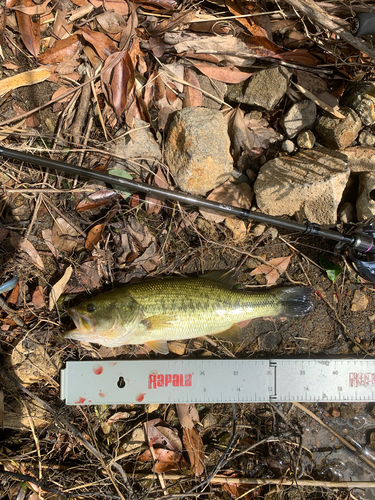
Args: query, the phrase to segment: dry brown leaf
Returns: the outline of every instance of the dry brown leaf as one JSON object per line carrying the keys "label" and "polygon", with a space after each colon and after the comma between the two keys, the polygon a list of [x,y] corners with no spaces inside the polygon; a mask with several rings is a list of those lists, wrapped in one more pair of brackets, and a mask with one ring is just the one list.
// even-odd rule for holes
{"label": "dry brown leaf", "polygon": [[109,11],[105,11],[104,13],[97,16],[96,20],[104,31],[108,33],[113,34],[120,33],[127,25],[127,24],[123,16],[114,12]]}
{"label": "dry brown leaf", "polygon": [[[118,47],[108,36],[103,33],[97,32],[84,27],[80,27],[76,34],[80,34],[84,37],[86,41],[93,45],[100,58],[104,61],[111,55],[118,51]],[[108,3],[105,7],[109,8]]]}
{"label": "dry brown leaf", "polygon": [[43,67],[39,67],[39,68],[25,72],[0,80],[0,95],[2,96],[8,92],[20,87],[25,86],[33,85],[44,81],[50,76],[52,72],[50,69]]}
{"label": "dry brown leaf", "polygon": [[[106,6],[106,10],[109,11],[113,11],[122,16],[128,16],[129,12],[129,8],[127,2],[123,0],[106,0],[105,4]],[[103,7],[103,0],[90,0],[90,4],[91,3],[97,8]]]}
{"label": "dry brown leaf", "polygon": [[108,189],[105,189],[98,191],[89,195],[83,199],[77,204],[75,208],[77,212],[83,212],[81,211],[91,210],[112,202],[114,199],[119,198],[119,194],[116,191]]}
{"label": "dry brown leaf", "polygon": [[[163,207],[163,203],[160,199],[152,197],[151,195],[146,195],[145,199],[147,208],[147,212],[150,214],[156,214],[160,213],[160,212]],[[161,167],[159,166],[153,180],[153,184],[155,184],[159,187],[166,189],[171,189],[171,188],[165,176]]]}
{"label": "dry brown leaf", "polygon": [[100,240],[102,236],[104,230],[106,226],[106,223],[102,223],[95,226],[89,231],[85,244],[85,246],[86,250],[91,251],[94,247]]}
{"label": "dry brown leaf", "polygon": [[78,267],[76,271],[76,276],[78,284],[76,283],[74,284],[70,283],[68,284],[67,293],[75,294],[85,292],[90,292],[100,287],[102,280],[106,277],[104,272],[103,267],[97,259],[93,260],[89,260],[85,262]]}
{"label": "dry brown leaf", "polygon": [[[227,181],[211,192],[207,199],[213,201],[250,210],[254,194],[250,185],[243,183],[236,185],[228,181]],[[200,212],[205,219],[218,223],[223,221],[228,217],[214,211],[201,209]]]}
{"label": "dry brown leaf", "polygon": [[53,47],[46,50],[41,54],[39,55],[38,60],[40,64],[56,64],[62,61],[66,56],[70,57],[80,49],[81,43],[78,36],[74,34],[65,39],[59,40],[55,43]]}
{"label": "dry brown leaf", "polygon": [[50,3],[50,0],[45,0],[42,4],[36,5],[32,2],[26,2],[23,0],[23,5],[13,6],[12,5],[11,9],[29,16],[41,16],[45,14],[50,12],[51,9],[48,8],[48,4]]}
{"label": "dry brown leaf", "polygon": [[32,302],[35,308],[36,309],[40,309],[46,306],[43,290],[42,286],[38,286],[35,290],[32,295]]}
{"label": "dry brown leaf", "polygon": [[272,259],[267,263],[272,265],[271,266],[264,264],[262,264],[252,271],[249,275],[254,276],[260,274],[264,274],[266,278],[268,286],[273,285],[277,280],[287,269],[291,259],[292,255],[289,256]]}
{"label": "dry brown leaf", "polygon": [[70,278],[72,274],[73,270],[72,266],[70,265],[65,271],[63,277],[53,286],[49,296],[49,310],[51,311],[57,302],[59,298],[64,291],[64,289]]}
{"label": "dry brown leaf", "polygon": [[[122,54],[121,58],[112,70],[107,71],[102,74],[101,78],[103,91],[105,91],[108,102],[112,104],[118,118],[122,114],[126,107],[129,95],[133,88],[135,83],[134,69],[133,64],[128,52],[126,51]],[[117,51],[108,57],[105,62],[104,69],[109,65],[121,54]]]}
{"label": "dry brown leaf", "polygon": [[244,500],[252,500],[259,497],[261,489],[260,487],[254,491],[254,487],[249,485],[247,488],[244,484],[236,483],[231,483],[229,484],[222,484],[222,488],[232,499],[236,500],[240,498]]}
{"label": "dry brown leaf", "polygon": [[[180,41],[174,45],[175,50],[179,53],[192,51],[197,53],[214,55],[219,61],[225,61],[230,65],[242,67],[248,67],[252,66],[254,62],[254,58],[252,58],[252,50],[250,50],[246,43],[232,35],[222,36],[223,37],[199,36],[182,42]],[[246,56],[240,56],[242,57],[227,54],[237,53],[246,54]]]}
{"label": "dry brown leaf", "polygon": [[[153,471],[157,473],[161,473],[166,472],[170,470],[179,470],[179,463],[182,456],[179,452],[165,449],[161,448],[155,448],[154,451],[157,460],[154,466]],[[151,454],[150,450],[147,450],[139,456],[137,460],[142,462],[153,461],[153,458]]]}
{"label": "dry brown leaf", "polygon": [[253,152],[255,149],[260,148],[266,149],[271,144],[282,139],[282,136],[268,126],[268,122],[264,119],[251,119],[249,114],[245,116],[243,112],[239,107],[230,111],[225,117],[228,123],[228,131],[231,141],[231,145],[233,152],[233,156],[236,162],[241,155],[242,151],[249,153]]}
{"label": "dry brown leaf", "polygon": [[198,477],[202,475],[205,469],[205,465],[204,460],[205,459],[203,442],[201,436],[195,428],[189,428],[183,427],[183,443],[189,457],[190,463],[193,469],[195,475]]}
{"label": "dry brown leaf", "polygon": [[[20,239],[18,243],[18,249],[28,254],[28,255],[31,259],[34,265],[36,265],[39,269],[44,270],[44,265],[42,260],[39,254],[35,248],[29,240],[25,239]],[[11,243],[12,241],[13,237],[12,239],[11,237]]]}
{"label": "dry brown leaf", "polygon": [[134,3],[138,3],[150,5],[153,5],[157,7],[161,7],[168,10],[172,10],[176,8],[179,4],[174,0],[134,0]]}
{"label": "dry brown leaf", "polygon": [[194,423],[199,421],[199,415],[194,403],[189,404],[177,404],[176,407],[178,415],[179,420],[182,427],[190,429],[194,428]]}
{"label": "dry brown leaf", "polygon": [[228,66],[222,67],[201,63],[194,63],[194,66],[205,75],[213,79],[223,82],[231,84],[240,83],[246,80],[251,77],[253,73],[248,73],[242,72],[237,68],[233,66]]}
{"label": "dry brown leaf", "polygon": [[308,66],[316,66],[320,63],[318,59],[313,56],[307,49],[296,49],[294,50],[277,54],[273,57],[279,58],[285,62],[294,62],[300,64],[304,64]]}
{"label": "dry brown leaf", "polygon": [[183,101],[183,108],[190,107],[198,107],[202,106],[202,92],[199,90],[200,86],[198,79],[195,73],[189,68],[185,67],[184,70],[184,78],[186,82],[191,84],[192,86],[188,85],[184,85],[183,90],[185,95],[185,99]]}
{"label": "dry brown leaf", "polygon": [[[177,431],[168,427],[166,422],[163,422],[160,418],[156,418],[147,422],[147,433],[148,439],[152,446],[157,445],[161,445],[167,449],[175,451],[182,452],[182,444]],[[158,425],[163,424],[165,425]]]}
{"label": "dry brown leaf", "polygon": [[[16,16],[20,33],[21,34],[21,38],[25,46],[34,57],[38,56],[40,49],[40,17],[33,18],[26,14],[19,11],[17,11]],[[35,7],[35,4],[30,0],[22,0],[24,7]]]}
{"label": "dry brown leaf", "polygon": [[196,18],[195,9],[185,10],[174,12],[171,17],[168,18],[161,22],[156,24],[154,28],[149,28],[150,34],[154,36],[156,35],[160,35],[168,31],[174,31],[182,25],[187,24],[191,21]]}
{"label": "dry brown leaf", "polygon": [[7,69],[11,70],[15,70],[19,68],[19,66],[10,61],[6,61],[2,63],[3,64],[1,65]]}
{"label": "dry brown leaf", "polygon": [[[245,18],[237,18],[237,21],[241,23],[245,27],[254,35],[266,37],[269,37],[267,30],[256,24],[253,19],[249,18]],[[233,15],[237,15],[240,16],[247,12],[242,11],[234,0],[225,0],[226,5],[228,9]],[[255,12],[258,12],[258,9],[255,9]],[[266,16],[261,16],[264,17]]]}
{"label": "dry brown leaf", "polygon": [[67,222],[61,217],[56,218],[56,219],[52,229],[52,243],[57,250],[60,251],[69,253],[79,248],[83,248],[82,242],[77,238],[81,238],[79,232],[75,229]]}

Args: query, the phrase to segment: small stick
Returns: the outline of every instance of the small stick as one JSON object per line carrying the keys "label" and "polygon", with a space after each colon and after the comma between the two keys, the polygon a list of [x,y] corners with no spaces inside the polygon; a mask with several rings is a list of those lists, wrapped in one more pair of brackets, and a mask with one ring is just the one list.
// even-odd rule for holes
{"label": "small stick", "polygon": [[[285,479],[281,478],[277,479],[270,479],[231,477],[217,475],[212,478],[211,483],[216,484],[252,484],[261,486],[264,485],[291,486],[295,485],[296,483],[294,479]],[[360,488],[375,488],[375,481],[324,481],[302,479],[298,481],[299,486],[321,487],[332,488],[347,488],[351,489]],[[181,480],[183,476],[176,474],[165,473],[163,477],[167,480],[176,481]],[[135,479],[153,479],[153,474],[135,474]]]}
{"label": "small stick", "polygon": [[[147,424],[145,421],[144,425],[144,429],[148,444],[149,444],[150,452],[153,459],[155,465],[157,462],[157,458],[155,453],[154,448],[148,436]],[[168,495],[168,493],[164,479],[163,474],[160,473],[156,473],[158,477],[158,479],[163,490],[164,496]]]}

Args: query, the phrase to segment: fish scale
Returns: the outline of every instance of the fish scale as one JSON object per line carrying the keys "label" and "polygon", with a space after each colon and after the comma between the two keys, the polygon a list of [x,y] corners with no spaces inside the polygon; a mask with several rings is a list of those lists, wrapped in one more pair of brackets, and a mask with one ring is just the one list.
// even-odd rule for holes
{"label": "fish scale", "polygon": [[311,289],[304,287],[284,287],[258,292],[247,292],[233,288],[234,280],[231,272],[216,272],[197,278],[166,278],[128,285],[100,295],[68,311],[78,327],[64,335],[69,338],[97,343],[111,347],[115,347],[126,344],[148,344],[150,348],[165,355],[168,351],[166,341],[190,339],[207,335],[214,335],[238,343],[242,338],[242,331],[236,323],[264,316],[296,316],[306,314],[312,310]]}

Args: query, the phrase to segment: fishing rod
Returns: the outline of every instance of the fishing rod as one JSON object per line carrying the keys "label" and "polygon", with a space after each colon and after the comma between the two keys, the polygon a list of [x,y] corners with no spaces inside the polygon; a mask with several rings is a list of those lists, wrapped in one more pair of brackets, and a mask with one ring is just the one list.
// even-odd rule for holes
{"label": "fishing rod", "polygon": [[336,241],[338,243],[337,248],[341,249],[345,244],[350,247],[349,256],[357,272],[367,279],[375,283],[375,259],[371,259],[375,254],[375,227],[372,220],[365,223],[354,226],[347,235],[330,229],[326,229],[317,224],[306,221],[302,223],[281,218],[209,200],[182,192],[163,188],[112,175],[105,172],[101,172],[72,165],[59,161],[7,148],[0,145],[0,155],[5,158],[25,162],[45,168],[58,170],[71,175],[84,177],[110,184],[135,192],[142,192],[152,196],[164,198],[205,209],[212,210],[229,215],[260,222],[309,235],[316,236]]}

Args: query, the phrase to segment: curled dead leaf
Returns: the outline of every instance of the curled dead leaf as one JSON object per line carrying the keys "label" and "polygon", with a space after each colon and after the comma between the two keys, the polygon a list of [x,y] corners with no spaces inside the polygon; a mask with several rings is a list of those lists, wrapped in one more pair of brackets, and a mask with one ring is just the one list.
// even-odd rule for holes
{"label": "curled dead leaf", "polygon": [[292,255],[273,259],[267,262],[272,265],[270,267],[266,264],[262,264],[252,271],[249,275],[254,276],[260,274],[264,274],[266,278],[268,286],[273,285],[281,275],[285,272],[289,265]]}

